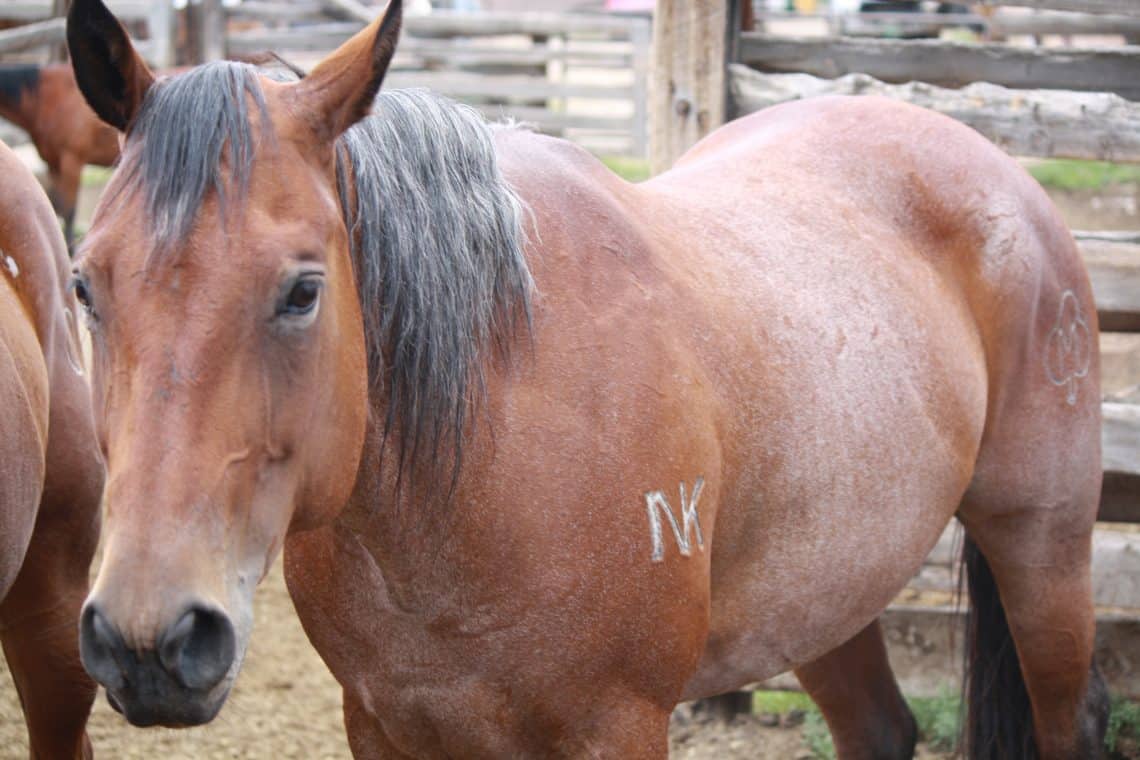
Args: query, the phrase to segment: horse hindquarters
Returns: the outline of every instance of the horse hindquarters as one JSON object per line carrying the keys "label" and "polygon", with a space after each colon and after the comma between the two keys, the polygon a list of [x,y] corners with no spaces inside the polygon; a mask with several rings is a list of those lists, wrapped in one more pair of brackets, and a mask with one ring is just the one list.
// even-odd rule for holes
{"label": "horse hindquarters", "polygon": [[1047,226],[1025,232],[1024,238],[1043,242],[1026,257],[1041,269],[1033,292],[1012,294],[1021,317],[1007,320],[1009,333],[994,338],[989,355],[990,393],[985,430],[973,480],[958,511],[969,537],[964,550],[971,610],[967,647],[968,753],[971,758],[1043,758],[1055,760],[1098,757],[1108,710],[1104,687],[1092,662],[1095,628],[1090,571],[1092,531],[1098,506],[1101,480],[1099,376],[1096,317],[1091,291],[1072,239],[1050,213]]}

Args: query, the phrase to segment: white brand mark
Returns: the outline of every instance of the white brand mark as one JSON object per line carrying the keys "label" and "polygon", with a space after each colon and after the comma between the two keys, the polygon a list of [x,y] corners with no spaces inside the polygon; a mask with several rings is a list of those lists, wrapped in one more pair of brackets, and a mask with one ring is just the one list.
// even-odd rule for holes
{"label": "white brand mark", "polygon": [[703,549],[703,540],[697,508],[704,482],[703,477],[697,477],[691,495],[687,496],[685,482],[680,483],[681,521],[680,526],[663,491],[653,491],[645,493],[646,507],[652,544],[651,561],[660,562],[664,560],[664,546],[661,515],[664,514],[676,539],[681,556],[691,556],[693,538],[696,546]]}

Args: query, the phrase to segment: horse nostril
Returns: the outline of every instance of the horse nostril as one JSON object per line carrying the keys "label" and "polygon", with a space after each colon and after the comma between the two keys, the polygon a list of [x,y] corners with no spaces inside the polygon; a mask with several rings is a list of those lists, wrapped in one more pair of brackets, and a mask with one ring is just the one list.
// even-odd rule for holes
{"label": "horse nostril", "polygon": [[95,604],[89,603],[83,610],[80,623],[80,653],[82,664],[92,678],[108,689],[121,689],[125,683],[123,663],[127,652],[121,636],[114,626],[101,614]]}
{"label": "horse nostril", "polygon": [[160,638],[158,646],[159,659],[165,669],[186,688],[198,690],[208,690],[222,680],[232,665],[235,654],[235,636],[232,624],[227,616],[219,610],[202,606],[193,606],[182,615]]}

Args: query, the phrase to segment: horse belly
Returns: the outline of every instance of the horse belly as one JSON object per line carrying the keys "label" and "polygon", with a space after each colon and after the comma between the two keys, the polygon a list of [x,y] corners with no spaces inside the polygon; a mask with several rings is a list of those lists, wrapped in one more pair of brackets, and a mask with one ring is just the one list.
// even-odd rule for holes
{"label": "horse belly", "polygon": [[738,421],[730,430],[723,490],[712,543],[710,628],[701,663],[686,688],[686,697],[715,694],[792,669],[842,644],[876,617],[919,568],[961,500],[973,472],[985,419],[987,386],[985,362],[970,312],[922,262],[897,263],[900,285],[887,297],[873,298],[880,286],[820,278],[836,311],[831,318],[810,305],[827,299],[784,300],[779,306],[789,319],[765,320],[780,325],[783,336],[762,338],[766,369],[751,396],[732,399]]}
{"label": "horse belly", "polygon": [[20,301],[6,277],[0,275],[0,418],[4,421],[0,433],[0,601],[4,598],[19,571],[34,527],[44,480],[48,407],[48,387],[47,372],[36,335]]}

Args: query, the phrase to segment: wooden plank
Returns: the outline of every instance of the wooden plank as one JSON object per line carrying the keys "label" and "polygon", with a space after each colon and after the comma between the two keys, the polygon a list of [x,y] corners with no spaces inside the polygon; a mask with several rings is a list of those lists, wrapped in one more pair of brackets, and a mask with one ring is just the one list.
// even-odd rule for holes
{"label": "wooden plank", "polygon": [[[951,605],[926,606],[897,604],[890,607],[881,617],[890,660],[902,691],[908,695],[935,696],[958,687],[962,675],[963,611]],[[1133,616],[1109,610],[1097,610],[1096,660],[1112,694],[1134,698],[1140,697],[1140,621]]]}
{"label": "wooden plank", "polygon": [[1013,155],[1140,162],[1140,105],[1113,94],[1046,90],[1014,90],[987,83],[973,84],[958,90],[920,83],[888,84],[863,74],[849,74],[836,79],[826,79],[806,74],[765,74],[736,63],[729,66],[730,113],[741,115],[785,101],[824,95],[877,95],[901,100],[946,114],[973,127]]}
{"label": "wooden plank", "polygon": [[[1097,607],[1133,611],[1140,615],[1140,533],[1106,527],[1097,527],[1093,535],[1092,582],[1094,600]],[[961,543],[960,525],[954,520],[942,534],[936,547],[932,552],[917,575],[907,584],[908,588],[918,591],[935,591],[952,595],[958,588],[958,559]]]}
{"label": "wooden plank", "polygon": [[[53,17],[53,0],[3,0],[0,4],[0,19],[8,20],[27,21],[45,20]],[[104,0],[114,15],[122,20],[131,21],[146,19],[151,11],[151,3],[146,0]]]}
{"label": "wooden plank", "polygon": [[1140,331],[1140,244],[1100,238],[1078,236],[1077,241],[1088,269],[1093,288],[1102,331]]}
{"label": "wooden plank", "polygon": [[655,173],[664,171],[691,145],[723,123],[725,114],[725,60],[726,0],[659,0],[654,15],[650,95],[650,150],[651,170]]}
{"label": "wooden plank", "polygon": [[424,87],[443,94],[458,98],[494,98],[506,100],[534,100],[558,97],[567,97],[593,99],[630,99],[634,93],[631,85],[610,86],[565,84],[540,77],[509,75],[497,76],[451,71],[432,72],[395,70],[390,72],[384,80],[387,87]]}
{"label": "wooden plank", "polygon": [[579,115],[553,111],[540,107],[485,104],[473,104],[488,120],[498,122],[509,118],[536,126],[543,132],[558,133],[568,129],[577,129],[597,131],[610,131],[630,135],[632,131],[632,119],[628,117],[606,117]]}
{"label": "wooden plank", "polygon": [[987,82],[1020,89],[1059,89],[1115,93],[1131,100],[1140,100],[1140,47],[1084,49],[1018,48],[996,44],[970,44],[933,40],[889,40],[883,39],[780,37],[759,33],[744,33],[741,40],[741,61],[753,68],[768,72],[800,72],[833,79],[851,73],[864,73],[882,81],[894,83],[920,81],[947,87],[960,87],[976,82]]}
{"label": "wooden plank", "polygon": [[1101,378],[1102,400],[1123,403],[1140,403],[1140,334],[1106,332],[1102,330],[1100,336]]}
{"label": "wooden plank", "polygon": [[174,65],[177,27],[177,20],[172,3],[168,0],[153,3],[148,20],[148,34],[151,45],[147,59],[150,64],[158,68],[168,68]]}
{"label": "wooden plank", "polygon": [[327,10],[331,10],[337,13],[342,14],[348,18],[362,22],[366,24],[370,22],[380,13],[382,9],[378,7],[374,8],[367,7],[355,0],[322,0],[323,4]]}
{"label": "wooden plank", "polygon": [[1045,10],[1068,11],[1091,13],[1118,14],[1132,16],[1140,16],[1140,4],[1133,0],[983,0],[981,4],[996,6],[1017,6]]}
{"label": "wooden plank", "polygon": [[201,56],[200,63],[218,60],[226,57],[226,19],[221,0],[199,0],[199,12]]}
{"label": "wooden plank", "polygon": [[595,35],[628,39],[632,38],[632,29],[646,22],[641,18],[604,14],[528,12],[515,13],[497,12],[472,13],[439,11],[425,16],[410,16],[405,18],[403,28],[407,34],[418,36],[445,36],[524,35],[544,37],[562,35]]}
{"label": "wooden plank", "polygon": [[1013,14],[997,13],[983,21],[991,36],[1005,37],[1017,35],[1072,35],[1095,34],[1133,35],[1140,34],[1140,16],[1105,15],[1059,12],[1055,13]]}
{"label": "wooden plank", "polygon": [[633,56],[632,67],[634,74],[634,110],[633,117],[631,154],[638,157],[649,158],[649,93],[651,42],[652,27],[648,20],[638,20],[642,22],[632,27],[632,38]]}
{"label": "wooden plank", "polygon": [[292,23],[325,19],[324,4],[318,0],[299,0],[295,2],[288,2],[268,0],[245,0],[241,3],[225,9],[229,18],[257,20],[267,23]]}
{"label": "wooden plank", "polygon": [[1103,466],[1105,471],[1140,477],[1140,404],[1126,404],[1106,401],[1102,406],[1103,417],[1102,428],[1102,450]]}
{"label": "wooden plank", "polygon": [[54,45],[64,41],[66,22],[65,18],[54,18],[44,21],[36,22],[7,30],[0,31],[0,54],[19,51],[43,45]]}

